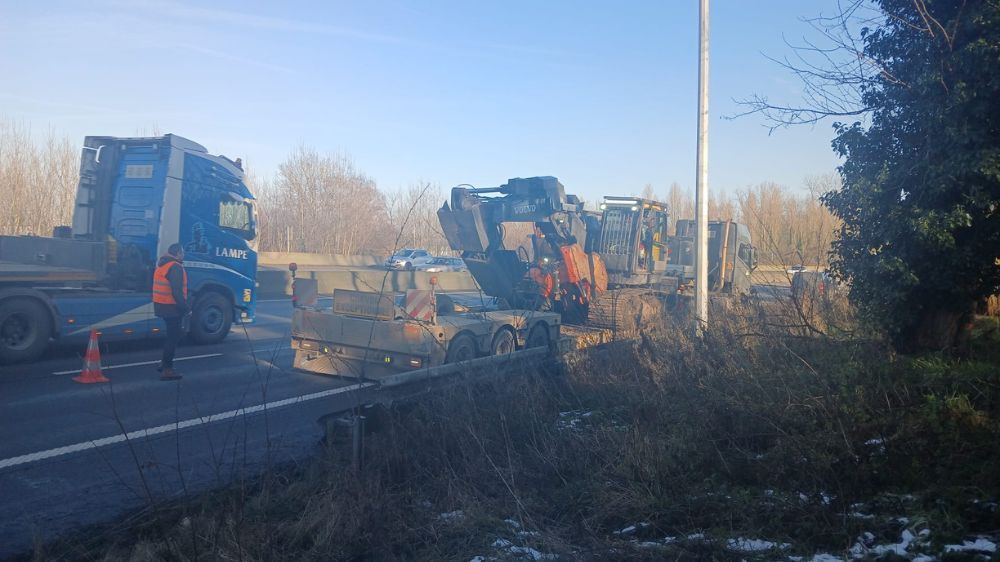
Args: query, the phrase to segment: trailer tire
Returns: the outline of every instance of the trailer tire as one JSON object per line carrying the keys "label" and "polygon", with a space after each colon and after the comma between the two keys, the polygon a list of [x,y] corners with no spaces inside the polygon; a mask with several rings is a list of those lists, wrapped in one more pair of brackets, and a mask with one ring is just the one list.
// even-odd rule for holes
{"label": "trailer tire", "polygon": [[491,354],[495,356],[498,355],[506,355],[516,351],[516,340],[514,332],[510,328],[504,327],[499,330],[494,336],[491,346]]}
{"label": "trailer tire", "polygon": [[525,344],[525,348],[550,347],[551,344],[548,327],[545,323],[539,321],[530,331]]}
{"label": "trailer tire", "polygon": [[447,363],[454,363],[472,360],[476,358],[476,347],[475,342],[471,336],[467,334],[460,334],[453,339],[449,345],[445,361]]}
{"label": "trailer tire", "polygon": [[190,334],[192,340],[199,345],[212,344],[221,342],[228,334],[231,328],[233,317],[233,306],[226,297],[216,292],[208,292],[196,299],[193,309]]}
{"label": "trailer tire", "polygon": [[50,313],[41,303],[29,298],[13,298],[0,303],[0,363],[30,362],[40,357],[48,346],[53,330],[53,322]]}

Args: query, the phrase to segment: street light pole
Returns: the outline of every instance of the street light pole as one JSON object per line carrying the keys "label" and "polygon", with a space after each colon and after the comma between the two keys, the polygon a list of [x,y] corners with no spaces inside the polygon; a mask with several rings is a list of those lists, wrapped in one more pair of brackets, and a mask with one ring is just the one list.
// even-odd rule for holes
{"label": "street light pole", "polygon": [[708,100],[709,54],[709,0],[700,0],[700,17],[699,40],[700,47],[699,74],[697,164],[696,209],[696,229],[695,314],[696,332],[699,336],[708,326]]}

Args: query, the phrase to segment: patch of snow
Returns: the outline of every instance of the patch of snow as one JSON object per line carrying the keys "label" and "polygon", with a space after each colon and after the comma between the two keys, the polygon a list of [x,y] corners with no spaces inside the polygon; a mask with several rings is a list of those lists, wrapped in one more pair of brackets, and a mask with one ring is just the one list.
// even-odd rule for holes
{"label": "patch of snow", "polygon": [[808,560],[808,562],[843,562],[842,558],[826,553],[818,553]]}
{"label": "patch of snow", "polygon": [[530,547],[521,547],[513,546],[506,549],[512,554],[524,556],[534,561],[549,560],[554,560],[558,558],[559,555],[542,553]]}
{"label": "patch of snow", "polygon": [[536,531],[522,531],[524,530],[516,532],[517,536],[522,537],[536,537],[540,535],[540,533]]}
{"label": "patch of snow", "polygon": [[902,517],[896,517],[895,520],[898,523],[905,526],[909,524],[910,520],[908,517],[904,517],[900,516]]}
{"label": "patch of snow", "polygon": [[619,530],[614,532],[614,534],[623,536],[633,534],[637,529],[635,525],[631,525]]}
{"label": "patch of snow", "polygon": [[969,551],[982,552],[987,552],[991,553],[996,552],[997,544],[984,537],[977,537],[975,541],[963,541],[963,545],[945,545],[944,548],[945,552],[965,552]]}
{"label": "patch of snow", "polygon": [[915,544],[925,543],[931,532],[927,529],[921,530],[918,535],[914,535],[912,531],[908,529],[902,529],[900,537],[900,542],[893,544],[883,544],[879,545],[873,544],[875,537],[869,531],[863,534],[849,551],[853,558],[858,559],[871,555],[877,558],[889,554],[894,554],[901,557],[906,557],[909,549]]}
{"label": "patch of snow", "polygon": [[910,562],[936,562],[937,558],[933,556],[925,554],[919,554],[912,558]]}
{"label": "patch of snow", "polygon": [[763,493],[765,497],[773,497],[775,493],[775,491],[771,489],[765,489]]}
{"label": "patch of snow", "polygon": [[907,550],[913,542],[915,537],[911,531],[907,529],[904,529],[901,534],[901,539],[899,543],[888,545],[876,545],[870,551],[877,556],[881,556],[888,553],[892,553],[901,556],[905,556]]}
{"label": "patch of snow", "polygon": [[479,555],[476,556],[469,560],[469,562],[489,562],[497,559],[490,557],[486,557]]}
{"label": "patch of snow", "polygon": [[637,539],[632,539],[632,543],[639,548],[653,548],[664,547],[677,541],[677,537],[671,536],[667,536],[660,540],[650,540],[640,541]]}
{"label": "patch of snow", "polygon": [[492,545],[493,547],[502,549],[507,548],[513,546],[512,542],[502,538],[497,538]]}
{"label": "patch of snow", "polygon": [[875,519],[874,515],[857,512],[853,512],[849,514],[850,517],[859,519],[870,520]]}
{"label": "patch of snow", "polygon": [[865,445],[874,446],[884,445],[885,441],[883,438],[874,438],[865,442]]}
{"label": "patch of snow", "polygon": [[756,539],[748,539],[742,538],[730,539],[727,542],[727,547],[731,550],[747,553],[763,552],[778,549],[786,549],[792,546],[786,543],[776,543],[771,541]]}
{"label": "patch of snow", "polygon": [[444,513],[439,514],[438,519],[447,522],[461,520],[465,517],[463,510],[455,510],[455,511]]}
{"label": "patch of snow", "polygon": [[693,534],[689,534],[686,538],[687,540],[692,541],[697,541],[704,540],[706,536],[702,533],[695,533]]}
{"label": "patch of snow", "polygon": [[848,551],[852,559],[860,559],[865,557],[869,549],[868,547],[873,544],[875,537],[871,532],[864,532],[851,547]]}
{"label": "patch of snow", "polygon": [[508,524],[511,527],[516,529],[520,529],[521,528],[521,524],[517,521],[513,519],[508,518],[503,521]]}

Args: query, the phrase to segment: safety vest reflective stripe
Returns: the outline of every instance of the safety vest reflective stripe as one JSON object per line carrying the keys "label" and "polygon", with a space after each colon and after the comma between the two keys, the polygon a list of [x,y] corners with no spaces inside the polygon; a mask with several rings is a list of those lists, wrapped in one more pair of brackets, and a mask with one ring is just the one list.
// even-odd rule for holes
{"label": "safety vest reflective stripe", "polygon": [[[170,261],[156,268],[154,275],[152,291],[153,291],[153,302],[160,304],[176,304],[167,274],[174,265],[180,265],[175,261]],[[186,271],[182,268],[182,292],[186,300],[187,297],[187,278]]]}

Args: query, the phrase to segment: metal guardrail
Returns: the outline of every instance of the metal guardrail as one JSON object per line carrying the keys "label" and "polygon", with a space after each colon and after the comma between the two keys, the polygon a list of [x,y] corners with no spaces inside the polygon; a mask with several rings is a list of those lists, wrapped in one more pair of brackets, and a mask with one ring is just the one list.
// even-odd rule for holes
{"label": "metal guardrail", "polygon": [[391,388],[424,381],[444,378],[464,371],[477,372],[488,372],[487,366],[498,371],[514,365],[522,366],[548,357],[554,352],[545,346],[512,352],[508,354],[484,357],[458,363],[449,364],[382,377],[375,380],[380,388]]}

